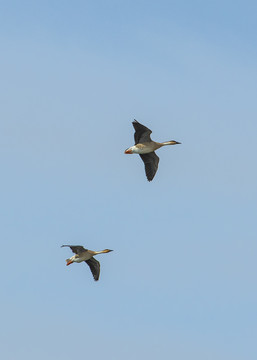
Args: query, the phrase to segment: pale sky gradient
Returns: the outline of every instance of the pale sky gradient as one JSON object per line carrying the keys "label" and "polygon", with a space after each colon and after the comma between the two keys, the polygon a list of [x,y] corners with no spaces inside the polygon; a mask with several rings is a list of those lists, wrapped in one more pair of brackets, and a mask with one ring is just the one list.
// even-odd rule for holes
{"label": "pale sky gradient", "polygon": [[[256,159],[257,112],[257,48],[256,1],[164,1],[102,1],[0,1],[0,66],[1,72],[0,105],[1,215],[0,234],[2,241],[1,271],[2,279],[0,348],[4,360],[69,360],[83,353],[82,358],[112,360],[166,359],[187,360],[257,360],[257,316],[256,251],[257,178]],[[153,130],[152,138],[157,141],[176,139],[183,144],[158,150],[160,165],[153,182],[147,183],[142,162],[138,155],[124,155],[124,150],[134,144],[132,123],[134,118]],[[95,283],[86,264],[65,266],[65,259],[71,255],[70,249],[60,249],[61,244],[80,244],[94,250],[109,248],[115,252],[97,257],[101,264],[100,281]]]}

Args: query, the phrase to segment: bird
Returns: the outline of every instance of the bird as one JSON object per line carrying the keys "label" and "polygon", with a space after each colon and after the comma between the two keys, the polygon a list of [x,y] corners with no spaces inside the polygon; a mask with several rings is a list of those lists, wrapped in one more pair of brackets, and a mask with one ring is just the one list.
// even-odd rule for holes
{"label": "bird", "polygon": [[92,256],[97,255],[103,253],[108,253],[114,250],[107,249],[99,251],[94,251],[86,249],[82,246],[78,245],[63,245],[60,247],[70,247],[70,248],[75,255],[67,259],[66,260],[66,264],[67,266],[75,262],[79,263],[85,261],[88,265],[89,266],[93,276],[94,280],[97,281],[99,280],[100,272],[100,263]]}
{"label": "bird", "polygon": [[157,171],[159,162],[159,158],[154,151],[166,145],[172,145],[181,144],[180,142],[173,140],[160,143],[158,142],[152,141],[150,135],[152,132],[150,129],[140,123],[135,119],[132,123],[135,130],[134,135],[135,145],[125,150],[124,154],[139,154],[144,163],[146,176],[148,181],[152,181]]}

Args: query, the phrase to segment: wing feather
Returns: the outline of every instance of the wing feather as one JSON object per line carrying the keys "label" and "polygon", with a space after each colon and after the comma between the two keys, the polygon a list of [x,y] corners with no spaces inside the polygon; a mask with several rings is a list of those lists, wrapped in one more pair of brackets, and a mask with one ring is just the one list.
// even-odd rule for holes
{"label": "wing feather", "polygon": [[73,253],[78,254],[78,255],[88,250],[86,249],[82,246],[67,245],[63,245],[60,247],[70,247],[70,249],[71,249]]}
{"label": "wing feather", "polygon": [[100,263],[93,257],[91,258],[90,259],[85,261],[89,266],[92,273],[95,281],[98,281],[99,280],[100,272]]}
{"label": "wing feather", "polygon": [[136,120],[135,119],[132,123],[135,130],[134,138],[135,140],[135,145],[139,143],[151,142],[150,134],[153,132],[150,129],[145,126],[141,124]]}
{"label": "wing feather", "polygon": [[144,154],[140,154],[140,156],[144,163],[145,167],[145,171],[148,181],[152,181],[157,171],[159,162],[159,158],[154,151],[150,153]]}

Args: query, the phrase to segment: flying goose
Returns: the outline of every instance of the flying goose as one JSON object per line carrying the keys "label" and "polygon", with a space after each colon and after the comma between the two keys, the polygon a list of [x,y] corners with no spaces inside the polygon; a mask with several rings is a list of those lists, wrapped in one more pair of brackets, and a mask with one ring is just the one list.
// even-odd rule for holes
{"label": "flying goose", "polygon": [[75,255],[74,255],[68,259],[66,259],[66,264],[67,266],[75,262],[79,263],[84,261],[88,264],[93,275],[95,281],[99,280],[100,270],[100,264],[93,256],[98,254],[111,252],[112,250],[107,249],[99,251],[94,251],[86,249],[82,246],[64,245],[60,246],[63,247],[70,247],[70,248]]}
{"label": "flying goose", "polygon": [[132,123],[135,130],[134,138],[135,140],[135,145],[125,150],[125,154],[139,154],[145,165],[145,171],[148,181],[152,181],[156,173],[158,168],[159,158],[154,151],[165,145],[171,145],[180,144],[182,143],[172,140],[161,143],[152,141],[150,135],[152,132],[151,130],[134,119]]}

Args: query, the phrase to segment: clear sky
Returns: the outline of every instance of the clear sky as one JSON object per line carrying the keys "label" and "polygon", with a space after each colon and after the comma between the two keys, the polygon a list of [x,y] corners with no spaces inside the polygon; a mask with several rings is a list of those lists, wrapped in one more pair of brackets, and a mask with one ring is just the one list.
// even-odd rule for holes
{"label": "clear sky", "polygon": [[[256,212],[257,185],[256,152],[257,117],[256,93],[257,89],[257,1],[190,1],[99,0],[81,1],[0,1],[0,66],[1,78],[0,95],[1,225],[1,319],[0,336],[1,358],[8,360],[66,360],[77,357],[111,360],[147,359],[206,360],[255,360],[257,356]],[[147,182],[142,161],[137,155],[124,155],[124,150],[134,143],[132,122],[134,118],[150,128],[155,141],[176,140],[183,144],[158,150],[160,160],[159,169],[152,183]],[[93,250],[109,248],[115,252],[97,257],[101,264],[100,282],[94,282],[87,264],[65,266],[65,259],[72,255],[69,248],[60,249],[61,244],[79,244]]]}

